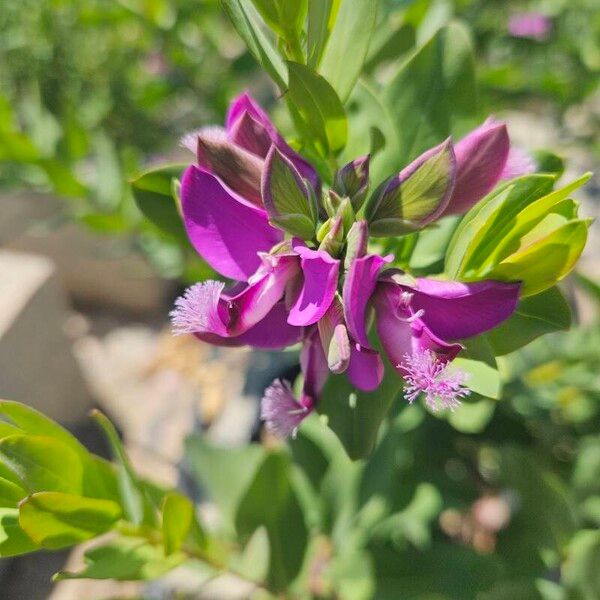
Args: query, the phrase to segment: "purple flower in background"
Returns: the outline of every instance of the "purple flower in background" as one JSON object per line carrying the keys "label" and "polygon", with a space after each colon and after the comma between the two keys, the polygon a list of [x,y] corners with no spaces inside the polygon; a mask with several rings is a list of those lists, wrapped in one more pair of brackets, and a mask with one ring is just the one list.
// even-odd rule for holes
{"label": "purple flower in background", "polygon": [[547,16],[541,13],[533,12],[516,14],[509,19],[508,30],[511,35],[515,37],[536,39],[538,41],[544,41],[548,39],[552,31],[552,20]]}
{"label": "purple flower in background", "polygon": [[[191,334],[213,345],[274,349],[301,343],[300,361],[304,384],[297,400],[289,383],[277,380],[266,390],[260,413],[269,430],[282,437],[294,435],[302,421],[315,409],[330,373],[344,374],[357,390],[376,391],[384,377],[384,359],[369,335],[373,314],[378,341],[392,366],[405,381],[405,396],[410,403],[423,394],[428,407],[454,409],[468,393],[463,375],[447,367],[463,348],[460,341],[492,329],[512,314],[519,298],[520,284],[491,281],[463,283],[422,278],[416,280],[390,265],[395,258],[368,252],[370,222],[357,216],[369,190],[369,156],[359,158],[339,169],[327,197],[321,200],[321,185],[312,166],[285,142],[265,113],[247,93],[241,96],[231,105],[224,128],[204,128],[184,138],[184,145],[197,152],[197,163],[187,168],[181,180],[181,209],[188,238],[201,257],[219,274],[232,282],[207,281],[193,285],[176,301],[171,317],[175,334]],[[518,175],[532,168],[527,156],[511,150],[505,124],[490,119],[453,146],[451,139],[428,151],[373,193],[377,201],[374,211],[382,232],[393,222],[421,228],[444,214],[465,212],[505,177]],[[401,207],[400,219],[392,212],[405,196],[414,204]],[[426,206],[409,219],[415,203]],[[435,178],[435,185],[422,185],[423,177]]]}

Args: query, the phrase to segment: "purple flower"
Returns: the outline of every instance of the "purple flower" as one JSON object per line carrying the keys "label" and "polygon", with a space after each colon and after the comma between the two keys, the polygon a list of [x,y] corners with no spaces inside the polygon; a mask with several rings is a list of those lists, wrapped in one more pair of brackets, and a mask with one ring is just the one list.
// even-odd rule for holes
{"label": "purple flower", "polygon": [[378,235],[390,228],[424,226],[447,212],[464,212],[501,180],[532,167],[525,156],[510,148],[505,125],[490,119],[454,146],[450,139],[430,150],[374,192],[370,209],[378,225],[355,217],[369,189],[368,156],[350,162],[336,174],[329,204],[320,204],[320,183],[312,166],[286,144],[265,113],[246,93],[232,103],[224,128],[204,128],[183,142],[197,152],[198,162],[185,170],[181,184],[181,209],[186,232],[193,247],[216,272],[229,281],[207,281],[190,286],[176,302],[171,315],[174,334],[191,334],[213,345],[274,349],[301,343],[300,361],[304,384],[297,400],[289,383],[277,380],[266,390],[260,413],[270,431],[282,437],[294,435],[304,418],[315,409],[330,373],[344,374],[357,390],[375,391],[384,377],[384,360],[379,351],[380,346],[400,377],[405,379],[405,396],[410,403],[422,394],[430,408],[454,408],[468,392],[463,375],[447,367],[462,349],[461,340],[488,331],[510,316],[517,305],[520,284],[491,281],[463,283],[422,278],[415,280],[397,269],[385,269],[394,257],[367,253],[369,233]]}
{"label": "purple flower", "polygon": [[552,30],[552,22],[550,18],[542,13],[531,12],[517,14],[511,17],[508,26],[508,30],[511,35],[515,37],[526,38],[531,38],[540,41],[544,41],[548,39]]}
{"label": "purple flower", "polygon": [[491,117],[480,126],[472,131],[454,145],[456,161],[456,179],[452,194],[442,214],[444,216],[450,214],[464,214],[495,187],[500,180],[514,178],[535,171],[535,165],[532,159],[522,150],[511,146],[506,124]]}

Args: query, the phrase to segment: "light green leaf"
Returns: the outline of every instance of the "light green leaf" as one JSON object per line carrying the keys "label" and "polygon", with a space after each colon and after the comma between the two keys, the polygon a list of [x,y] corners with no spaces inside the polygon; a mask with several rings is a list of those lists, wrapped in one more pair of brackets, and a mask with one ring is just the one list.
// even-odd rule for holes
{"label": "light green leaf", "polygon": [[506,321],[486,335],[494,350],[495,354],[499,356],[515,351],[540,336],[551,332],[569,329],[571,322],[571,313],[569,305],[557,287],[552,287],[544,292],[522,299],[513,315]]}
{"label": "light green leaf", "polygon": [[307,63],[311,68],[316,69],[321,59],[323,50],[331,32],[332,27],[336,17],[339,6],[340,0],[308,0],[307,47]]}
{"label": "light green leaf", "polygon": [[193,503],[187,498],[177,493],[169,493],[165,498],[162,513],[162,525],[163,543],[166,555],[170,555],[180,550],[192,527],[195,517],[194,513],[195,511]]}
{"label": "light green leaf", "polygon": [[325,157],[342,149],[346,143],[347,137],[347,121],[344,109],[336,92],[326,80],[308,67],[288,60],[289,80],[289,86],[288,95],[303,122],[303,126],[311,133],[319,149]]}
{"label": "light green leaf", "polygon": [[80,458],[72,449],[59,440],[42,436],[14,435],[0,440],[0,461],[18,476],[23,485],[30,493],[44,491],[54,491],[70,493],[81,493],[82,488],[83,468]]}
{"label": "light green leaf", "polygon": [[252,0],[254,4],[265,21],[272,29],[282,37],[289,40],[291,39],[298,40],[307,12],[307,0]]}
{"label": "light green leaf", "polygon": [[504,281],[523,281],[521,292],[522,296],[529,296],[538,294],[554,285],[563,278],[571,271],[582,252],[587,240],[588,229],[591,221],[577,221],[572,221],[553,231],[548,235],[506,258],[489,272],[489,276]]}
{"label": "light green leaf", "polygon": [[19,509],[19,522],[22,528],[33,541],[40,546],[53,549],[71,546],[92,538],[111,529],[121,515],[121,508],[117,503],[107,500],[92,499],[70,494],[55,492],[42,492],[34,494],[21,503]]}
{"label": "light green leaf", "polygon": [[285,89],[287,85],[287,76],[285,64],[265,34],[261,30],[256,18],[254,10],[249,0],[221,0],[224,9],[228,15],[238,33],[247,45],[249,51],[281,89]]}
{"label": "light green leaf", "polygon": [[86,578],[93,579],[113,579],[122,581],[145,580],[153,580],[158,578],[179,565],[185,560],[185,555],[175,554],[165,558],[161,546],[151,545],[143,538],[119,538],[105,545],[88,550],[84,556],[86,566],[81,572],[61,572],[54,576],[55,581]]}
{"label": "light green leaf", "polygon": [[252,482],[240,502],[235,518],[236,528],[243,541],[248,538],[260,527],[265,527],[269,538],[270,554],[270,563],[268,581],[274,590],[283,590],[298,574],[303,562],[308,540],[308,533],[299,501],[291,481],[291,461],[285,453],[274,452],[267,455],[258,469]]}
{"label": "light green leaf", "polygon": [[597,568],[600,563],[600,530],[583,530],[576,533],[569,545],[568,552],[568,557],[563,567],[564,578],[567,588],[578,593],[577,600],[596,600],[600,595],[600,573]]}
{"label": "light green leaf", "polygon": [[482,398],[472,402],[463,402],[459,408],[447,414],[447,420],[456,430],[463,433],[474,434],[481,433],[485,428],[493,416],[497,403],[487,398]]}
{"label": "light green leaf", "polygon": [[16,483],[0,476],[0,507],[15,508],[21,500],[27,496],[27,492],[23,487]]}
{"label": "light green leaf", "polygon": [[386,87],[383,98],[391,113],[400,144],[394,163],[390,163],[390,170],[397,171],[428,148],[433,147],[451,134],[459,121],[476,114],[476,93],[472,44],[468,30],[461,24],[454,22],[441,29],[403,64]]}
{"label": "light green leaf", "polygon": [[342,0],[333,29],[325,49],[319,71],[337,92],[342,102],[346,101],[352,90],[360,74],[365,61],[376,20],[378,0]]}
{"label": "light green leaf", "polygon": [[21,528],[19,524],[19,512],[17,508],[0,508],[0,558],[15,556],[30,553],[40,549],[25,533]]}
{"label": "light green leaf", "polygon": [[187,239],[178,206],[172,192],[172,184],[175,178],[180,177],[185,166],[184,164],[162,166],[149,170],[141,174],[130,182],[132,192],[137,206],[147,219],[163,231],[181,240]]}
{"label": "light green leaf", "polygon": [[155,519],[141,483],[138,479],[125,452],[115,428],[106,416],[98,410],[94,410],[91,415],[104,431],[118,465],[118,480],[121,503],[123,507],[125,518],[136,526],[144,522],[153,523]]}
{"label": "light green leaf", "polygon": [[518,214],[527,206],[551,191],[555,180],[554,176],[537,174],[523,177],[500,186],[476,204],[465,216],[456,230],[447,250],[445,269],[450,279],[457,279],[476,271],[487,257],[506,236],[510,231]]}

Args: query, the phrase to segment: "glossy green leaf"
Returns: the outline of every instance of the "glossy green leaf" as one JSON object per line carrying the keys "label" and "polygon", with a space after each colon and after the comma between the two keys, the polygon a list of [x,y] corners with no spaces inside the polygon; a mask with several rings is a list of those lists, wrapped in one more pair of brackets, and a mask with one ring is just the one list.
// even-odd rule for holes
{"label": "glossy green leaf", "polygon": [[162,525],[163,543],[166,555],[170,555],[180,550],[192,527],[195,517],[195,511],[193,503],[187,498],[177,493],[170,493],[165,498],[162,511]]}
{"label": "glossy green leaf", "polygon": [[553,286],[570,272],[579,258],[586,244],[590,221],[577,221],[569,222],[528,246],[509,256],[488,272],[490,277],[505,281],[523,281],[521,292],[522,296],[529,296],[537,294]]}
{"label": "glossy green leaf", "polygon": [[308,540],[308,534],[303,513],[291,480],[291,460],[285,453],[274,452],[267,455],[258,469],[248,489],[241,500],[235,518],[236,528],[243,541],[247,540],[259,527],[265,527],[269,538],[270,554],[270,562],[268,580],[274,590],[283,590],[298,574],[303,562]]}
{"label": "glossy green leaf", "polygon": [[163,231],[179,239],[187,239],[177,203],[172,192],[172,183],[174,179],[180,177],[185,166],[184,164],[162,166],[149,170],[141,174],[130,182],[133,195],[137,205],[146,218]]}
{"label": "glossy green leaf", "polygon": [[71,493],[81,493],[82,488],[83,468],[80,458],[74,451],[61,441],[49,437],[24,435],[14,435],[0,440],[0,461],[17,475],[25,488],[31,493],[43,491],[53,491]]}
{"label": "glossy green leaf", "polygon": [[15,508],[21,500],[27,496],[27,493],[25,489],[17,483],[4,478],[0,476],[0,507]]}
{"label": "glossy green leaf", "polygon": [[389,107],[400,143],[399,151],[390,165],[391,169],[398,171],[428,148],[433,147],[451,134],[459,120],[476,115],[476,93],[472,44],[467,28],[454,22],[441,29],[403,64],[384,90],[384,103]]}
{"label": "glossy green leaf", "polygon": [[289,80],[288,95],[303,122],[303,127],[312,135],[320,150],[325,157],[342,149],[346,143],[347,137],[347,121],[344,109],[336,92],[326,80],[308,67],[288,60]]}
{"label": "glossy green leaf", "polygon": [[341,0],[341,2],[333,30],[326,46],[320,66],[319,71],[336,91],[340,99],[345,102],[350,94],[360,74],[366,58],[376,20],[378,0]]}
{"label": "glossy green leaf", "polygon": [[512,181],[497,188],[475,205],[465,216],[454,233],[447,250],[445,268],[447,276],[452,279],[459,279],[465,275],[475,271],[511,230],[515,219],[522,209],[551,191],[555,180],[552,175],[530,175]]}
{"label": "glossy green leaf", "polygon": [[85,567],[81,572],[61,572],[55,575],[55,580],[76,579],[88,578],[93,579],[112,579],[124,581],[145,580],[155,580],[179,565],[185,560],[185,555],[177,554],[165,557],[161,546],[151,545],[146,539],[130,537],[132,538],[119,538],[105,545],[88,550],[84,555]]}
{"label": "glossy green leaf", "polygon": [[352,386],[345,375],[330,375],[323,390],[318,407],[319,412],[327,416],[329,426],[340,439],[348,454],[354,460],[364,458],[370,455],[374,448],[380,426],[392,403],[402,387],[402,378],[384,358],[385,366],[384,378],[378,389],[372,392],[362,392]]}
{"label": "glossy green leaf", "polygon": [[19,512],[17,508],[0,508],[0,558],[15,556],[30,553],[40,549],[27,535],[21,528],[19,524]]}
{"label": "glossy green leaf", "polygon": [[240,36],[246,44],[250,52],[280,88],[285,89],[287,82],[287,76],[285,64],[268,38],[260,28],[254,8],[249,0],[221,0],[222,5]]}
{"label": "glossy green leaf", "polygon": [[514,351],[524,346],[538,337],[547,333],[568,329],[571,324],[571,311],[569,305],[557,287],[552,287],[544,292],[522,299],[513,315],[506,321],[486,335],[493,348],[496,355],[500,356]]}
{"label": "glossy green leaf", "polygon": [[97,536],[111,529],[121,515],[121,508],[117,503],[107,500],[92,499],[70,494],[55,492],[40,492],[30,496],[19,506],[19,522],[22,528],[33,541],[40,546],[47,548],[55,549],[74,545]]}
{"label": "glossy green leaf", "polygon": [[491,346],[483,336],[464,340],[465,349],[451,364],[449,368],[461,370],[466,376],[465,385],[474,393],[489,398],[500,399],[502,387],[502,382]]}

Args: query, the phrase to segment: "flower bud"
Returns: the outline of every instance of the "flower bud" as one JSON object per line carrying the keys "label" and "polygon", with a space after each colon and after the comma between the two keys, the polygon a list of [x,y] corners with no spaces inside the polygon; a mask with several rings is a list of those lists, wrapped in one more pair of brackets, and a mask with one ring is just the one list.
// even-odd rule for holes
{"label": "flower bud", "polygon": [[369,187],[369,155],[365,155],[348,163],[336,173],[333,189],[342,196],[350,198],[355,213],[360,209],[366,198]]}
{"label": "flower bud", "polygon": [[286,157],[273,145],[266,158],[261,183],[263,202],[272,224],[306,240],[314,238],[317,217],[317,209],[315,196],[306,181],[301,176],[290,160]]}

